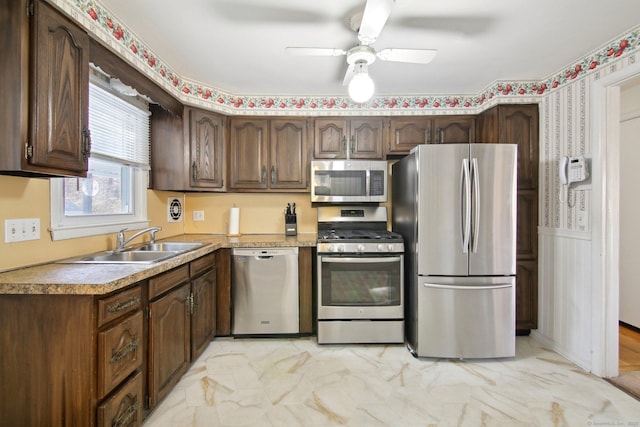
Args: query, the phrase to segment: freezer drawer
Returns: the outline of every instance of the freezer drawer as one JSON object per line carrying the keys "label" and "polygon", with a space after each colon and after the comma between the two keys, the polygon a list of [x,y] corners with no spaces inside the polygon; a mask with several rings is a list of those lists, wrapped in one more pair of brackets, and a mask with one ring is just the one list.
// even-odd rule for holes
{"label": "freezer drawer", "polygon": [[478,358],[511,357],[515,355],[515,277],[467,278],[435,278],[422,277],[418,278],[417,343],[408,343],[419,357]]}
{"label": "freezer drawer", "polygon": [[232,289],[233,311],[232,334],[237,335],[284,334],[299,333],[298,248],[269,248],[233,249],[232,278]]}

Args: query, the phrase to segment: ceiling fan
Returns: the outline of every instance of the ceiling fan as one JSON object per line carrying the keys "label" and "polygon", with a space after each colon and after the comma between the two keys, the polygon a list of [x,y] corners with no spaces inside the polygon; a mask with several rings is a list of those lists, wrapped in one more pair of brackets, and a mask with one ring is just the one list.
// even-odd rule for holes
{"label": "ceiling fan", "polygon": [[374,82],[368,74],[368,66],[378,58],[384,61],[389,61],[422,64],[427,64],[432,61],[437,51],[433,49],[406,49],[390,48],[377,51],[371,46],[377,39],[388,19],[396,0],[367,0],[363,12],[352,17],[350,21],[351,28],[358,33],[359,44],[348,50],[335,48],[299,47],[289,47],[285,48],[286,53],[293,55],[310,56],[346,56],[348,67],[342,85],[348,85],[349,96],[356,102],[361,103],[368,101],[373,94],[375,87]]}

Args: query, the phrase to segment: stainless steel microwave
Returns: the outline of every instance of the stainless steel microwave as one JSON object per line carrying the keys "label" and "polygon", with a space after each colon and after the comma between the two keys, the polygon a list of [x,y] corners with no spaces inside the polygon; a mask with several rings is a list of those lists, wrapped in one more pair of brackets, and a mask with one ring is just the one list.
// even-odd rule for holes
{"label": "stainless steel microwave", "polygon": [[349,160],[316,160],[311,162],[311,202],[347,203],[378,202],[387,202],[387,184],[388,174],[386,161],[378,160]]}

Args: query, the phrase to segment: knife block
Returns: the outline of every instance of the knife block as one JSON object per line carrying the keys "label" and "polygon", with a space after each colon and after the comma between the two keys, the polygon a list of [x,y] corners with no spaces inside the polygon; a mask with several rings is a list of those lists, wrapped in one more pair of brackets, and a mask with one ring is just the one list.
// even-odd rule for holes
{"label": "knife block", "polygon": [[297,235],[297,215],[295,214],[285,214],[285,235],[288,236],[293,236]]}

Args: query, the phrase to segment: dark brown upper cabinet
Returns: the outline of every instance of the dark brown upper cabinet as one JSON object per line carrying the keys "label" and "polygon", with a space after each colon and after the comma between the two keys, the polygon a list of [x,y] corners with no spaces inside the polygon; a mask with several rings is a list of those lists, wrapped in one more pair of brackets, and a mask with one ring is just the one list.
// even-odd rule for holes
{"label": "dark brown upper cabinet", "polygon": [[306,119],[272,119],[232,118],[230,122],[229,161],[230,176],[229,189],[239,191],[308,191],[308,127]]}
{"label": "dark brown upper cabinet", "polygon": [[337,159],[342,158],[365,159],[382,159],[383,125],[382,119],[374,118],[324,118],[315,120],[314,129],[314,159]]}
{"label": "dark brown upper cabinet", "polygon": [[445,117],[437,117],[433,119],[433,136],[432,143],[437,144],[471,143],[475,142],[475,122],[476,118],[473,116],[447,116]]}
{"label": "dark brown upper cabinet", "polygon": [[152,172],[152,187],[157,190],[180,191],[224,191],[226,166],[225,157],[225,118],[219,114],[199,109],[188,107],[184,109],[183,117],[175,115],[158,106],[151,106]]}
{"label": "dark brown upper cabinet", "polygon": [[13,77],[0,79],[0,90],[3,106],[0,113],[0,127],[3,131],[0,137],[0,173],[30,176],[86,176],[90,146],[90,133],[88,127],[89,51],[89,36],[84,30],[44,1],[15,0],[2,2],[0,6],[0,39],[4,42],[0,60],[4,74]]}

